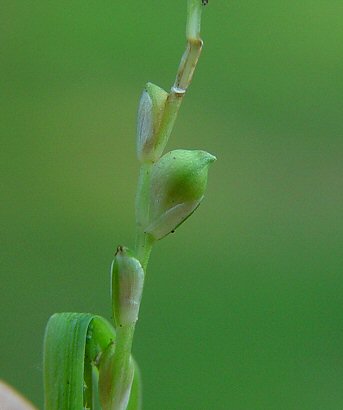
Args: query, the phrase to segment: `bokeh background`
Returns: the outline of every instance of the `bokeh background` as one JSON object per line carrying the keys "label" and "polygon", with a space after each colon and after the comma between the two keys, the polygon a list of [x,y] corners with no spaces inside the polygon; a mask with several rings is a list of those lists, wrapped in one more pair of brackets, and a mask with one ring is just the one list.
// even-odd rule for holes
{"label": "bokeh background", "polygon": [[[339,410],[343,408],[343,102],[343,4],[341,0],[241,1],[211,0],[204,12],[202,35],[206,44],[194,79],[186,97],[168,148],[201,148],[215,154],[219,159],[211,169],[206,199],[193,217],[174,234],[159,243],[153,251],[134,347],[143,374],[145,409],[312,410]],[[138,169],[135,153],[135,119],[139,97],[146,81],[151,81],[169,90],[184,48],[185,0],[161,1],[42,1],[4,0],[0,4],[1,196],[1,246],[0,301],[1,310],[0,375],[42,408],[42,341],[46,322],[51,314],[62,311],[90,311],[110,318],[109,266],[117,244],[134,245],[133,205]]]}

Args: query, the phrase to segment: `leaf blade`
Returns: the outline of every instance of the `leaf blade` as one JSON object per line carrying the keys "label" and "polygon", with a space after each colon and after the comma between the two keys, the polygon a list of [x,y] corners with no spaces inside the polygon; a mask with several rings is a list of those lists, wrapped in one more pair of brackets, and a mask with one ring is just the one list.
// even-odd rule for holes
{"label": "leaf blade", "polygon": [[[99,316],[87,313],[72,313],[68,312],[55,314],[48,320],[44,341],[44,376],[45,410],[84,410],[85,407],[92,408],[92,367],[95,363],[97,357],[109,344],[114,342],[115,332],[111,325],[104,319]],[[85,379],[90,385],[85,385]]]}

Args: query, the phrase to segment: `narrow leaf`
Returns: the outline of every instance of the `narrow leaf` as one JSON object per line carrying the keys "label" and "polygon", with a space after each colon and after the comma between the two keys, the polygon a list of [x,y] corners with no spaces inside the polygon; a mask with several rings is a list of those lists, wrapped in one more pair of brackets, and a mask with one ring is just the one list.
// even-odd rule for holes
{"label": "narrow leaf", "polygon": [[45,400],[45,410],[76,410],[93,409],[94,395],[94,388],[93,384],[94,372],[99,356],[115,339],[115,332],[112,326],[103,318],[88,313],[58,313],[51,317],[47,325],[44,343],[44,378]]}

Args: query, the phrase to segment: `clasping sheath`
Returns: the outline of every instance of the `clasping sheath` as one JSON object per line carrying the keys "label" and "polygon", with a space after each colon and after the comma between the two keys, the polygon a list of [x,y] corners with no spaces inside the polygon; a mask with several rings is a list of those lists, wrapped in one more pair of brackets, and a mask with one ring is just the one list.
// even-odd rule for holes
{"label": "clasping sheath", "polygon": [[117,350],[115,345],[111,344],[103,353],[100,360],[99,375],[99,397],[103,410],[126,410],[129,400],[134,374],[134,364],[131,356],[127,360],[123,360],[123,356]]}

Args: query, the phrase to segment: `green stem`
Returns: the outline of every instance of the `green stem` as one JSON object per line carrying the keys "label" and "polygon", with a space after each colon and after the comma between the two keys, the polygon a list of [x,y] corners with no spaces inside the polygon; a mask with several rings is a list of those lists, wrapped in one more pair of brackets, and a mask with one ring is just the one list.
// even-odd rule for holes
{"label": "green stem", "polygon": [[[119,327],[118,327],[116,331],[116,346],[115,351],[116,371],[118,372],[116,376],[116,382],[119,387],[123,385],[127,385],[127,381],[128,373],[130,373],[130,364],[132,367],[131,358],[131,351],[134,331],[135,329],[135,324]],[[117,410],[116,408],[112,410]]]}
{"label": "green stem", "polygon": [[102,382],[102,405],[104,410],[126,410],[129,400],[130,392],[134,375],[134,364],[131,358],[131,349],[135,324],[120,326],[116,329],[116,341],[115,346],[111,344],[103,354],[103,358],[100,364],[100,378],[100,382]]}
{"label": "green stem", "polygon": [[[128,325],[118,326],[116,330],[116,335],[115,352],[113,358],[113,385],[111,386],[112,398],[111,410],[125,410],[122,406],[126,401],[128,383],[132,382],[131,376],[133,369],[133,364],[131,358],[131,352],[135,327],[135,323]],[[141,165],[138,181],[136,200],[136,243],[135,256],[140,261],[145,273],[152,247],[154,241],[150,235],[143,231],[146,226],[149,218],[150,181],[150,179],[153,163],[148,162]]]}
{"label": "green stem", "polygon": [[150,183],[150,179],[153,162],[146,162],[141,165],[139,173],[137,190],[136,197],[135,209],[136,213],[136,219],[137,237],[142,231],[148,222],[149,214],[149,205]]}
{"label": "green stem", "polygon": [[178,69],[175,81],[172,87],[166,102],[161,122],[156,139],[159,143],[156,149],[162,153],[172,132],[177,116],[180,107],[184,96],[190,84],[199,58],[202,50],[203,42],[200,37],[200,32],[202,5],[201,0],[188,0],[187,12],[186,36],[187,40],[186,49],[181,59]]}
{"label": "green stem", "polygon": [[92,387],[93,391],[92,393],[93,405],[92,409],[97,410],[101,410],[100,402],[99,397],[98,387],[99,379],[99,373],[98,369],[94,366],[92,366]]}
{"label": "green stem", "polygon": [[[174,84],[168,97],[166,103],[158,132],[157,140],[160,141],[159,146],[155,148],[162,152],[168,140],[174,126],[175,121],[184,96],[188,87],[191,82],[196,65],[201,52],[203,42],[200,37],[200,28],[202,0],[188,0],[186,33],[187,41],[187,46],[180,63]],[[135,253],[144,270],[145,274],[154,240],[151,235],[144,232],[149,220],[150,188],[151,170],[152,172],[153,162],[145,162],[141,166],[139,175],[135,206],[136,212],[136,238]],[[116,344],[115,351],[115,368],[117,373],[115,379],[120,391],[120,384],[125,384],[130,370],[131,351],[135,327],[135,323],[129,326],[124,326],[117,328]]]}
{"label": "green stem", "polygon": [[129,325],[125,326],[117,327],[116,334],[116,352],[117,360],[124,365],[129,363],[129,357],[128,353],[132,352],[131,351],[132,343],[132,338],[134,331],[135,325]]}
{"label": "green stem", "polygon": [[173,86],[171,91],[176,94],[180,94],[183,96],[191,82],[194,72],[196,66],[201,53],[203,43],[200,38],[188,38],[186,49],[181,59],[175,82]]}
{"label": "green stem", "polygon": [[144,232],[144,230],[148,223],[149,219],[150,191],[150,181],[153,164],[152,162],[146,162],[141,165],[138,181],[138,185],[136,197],[136,242],[135,251],[137,259],[139,260],[145,272],[147,267],[148,262],[154,240],[150,235]]}
{"label": "green stem", "polygon": [[200,39],[201,17],[202,10],[204,2],[200,0],[188,0],[187,5],[187,14],[186,35],[187,39]]}

